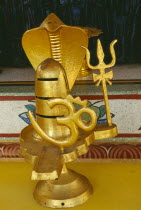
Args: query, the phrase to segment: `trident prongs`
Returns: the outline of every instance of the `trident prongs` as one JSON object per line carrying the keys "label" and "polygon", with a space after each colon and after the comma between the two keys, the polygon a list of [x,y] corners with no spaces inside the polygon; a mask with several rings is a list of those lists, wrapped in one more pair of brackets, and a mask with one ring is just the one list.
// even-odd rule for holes
{"label": "trident prongs", "polygon": [[101,82],[102,86],[102,90],[104,95],[104,99],[106,111],[106,115],[107,121],[109,126],[112,126],[112,121],[110,112],[110,108],[108,99],[107,90],[106,81],[109,85],[113,84],[108,80],[113,78],[113,73],[114,72],[110,71],[106,73],[105,70],[107,68],[109,68],[115,65],[116,59],[115,53],[114,46],[117,41],[117,40],[112,41],[110,45],[110,52],[112,57],[112,61],[108,64],[105,64],[104,59],[104,55],[105,57],[103,50],[100,40],[98,38],[97,43],[97,55],[99,62],[99,64],[95,66],[92,66],[90,63],[90,53],[88,49],[82,46],[82,47],[86,49],[86,56],[87,64],[90,69],[95,70],[97,69],[100,70],[100,74],[93,74],[93,81],[96,82],[96,86],[99,86]]}

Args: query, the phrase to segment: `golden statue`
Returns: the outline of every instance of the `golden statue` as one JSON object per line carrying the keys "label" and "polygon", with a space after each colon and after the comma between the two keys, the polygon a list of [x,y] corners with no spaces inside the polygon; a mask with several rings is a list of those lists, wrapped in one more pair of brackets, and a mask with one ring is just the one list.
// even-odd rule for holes
{"label": "golden statue", "polygon": [[[107,66],[103,61],[104,55],[100,41],[98,41],[98,55],[99,63],[95,68],[89,64],[90,55],[87,49],[88,41],[88,33],[89,29],[85,28],[73,27],[64,25],[58,18],[56,23],[56,17],[52,14],[45,19],[40,27],[26,32],[23,37],[23,47],[31,63],[36,71],[35,84],[36,112],[35,118],[30,111],[28,113],[31,124],[23,129],[20,136],[21,153],[27,161],[34,164],[32,175],[32,180],[39,180],[34,191],[34,197],[38,203],[45,207],[58,208],[62,208],[73,207],[81,204],[88,200],[92,194],[93,189],[88,179],[84,176],[72,170],[68,169],[66,163],[76,160],[80,156],[88,152],[89,146],[96,139],[100,139],[113,137],[117,135],[117,127],[111,122],[108,100],[106,82],[110,83],[109,79],[112,79],[112,72],[105,73],[105,69],[114,65],[115,61],[115,55],[113,47],[115,40],[111,45],[112,62]],[[79,97],[73,98],[69,93],[73,86],[84,59],[86,50],[87,52],[86,57],[88,65],[91,69],[100,69],[100,75],[94,74],[94,81],[98,81],[98,85],[102,83],[107,116],[107,120],[108,124],[96,125],[97,121],[96,113],[87,106],[87,100],[82,101]],[[82,115],[86,113],[90,116],[90,120],[86,121],[82,119]],[[80,109],[76,110],[73,104],[80,104]]]}

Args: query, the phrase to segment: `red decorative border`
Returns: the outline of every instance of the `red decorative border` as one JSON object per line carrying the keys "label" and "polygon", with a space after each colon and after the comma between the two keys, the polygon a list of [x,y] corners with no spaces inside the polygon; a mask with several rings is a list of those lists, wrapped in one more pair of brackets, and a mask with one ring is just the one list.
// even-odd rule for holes
{"label": "red decorative border", "polygon": [[16,101],[29,100],[35,100],[35,96],[0,96],[0,101]]}
{"label": "red decorative border", "polygon": [[[23,100],[35,100],[35,96],[0,96],[0,101],[16,101],[20,100],[18,101]],[[135,100],[141,99],[141,95],[135,94],[133,95],[108,95],[108,98],[111,99],[137,99]],[[92,100],[99,100],[103,99],[103,95],[96,95],[98,96],[92,95],[78,95],[82,98],[81,99],[85,100],[83,99]],[[73,96],[76,97],[76,95]]]}
{"label": "red decorative border", "polygon": [[[108,95],[108,98],[111,99],[137,99],[135,100],[141,99],[141,95],[135,94],[133,95]],[[103,99],[103,95],[95,95],[97,96],[93,95],[81,95],[83,96],[79,95],[81,98],[81,99],[85,100],[83,99],[92,100],[99,100]]]}
{"label": "red decorative border", "polygon": [[115,144],[104,143],[106,144],[95,145],[91,145],[89,150],[87,154],[82,155],[81,158],[90,159],[141,159],[141,144],[133,145],[134,144],[129,144],[123,143],[125,144],[121,144],[113,145]]}
{"label": "red decorative border", "polygon": [[0,137],[19,137],[21,135],[18,133],[0,133]]}
{"label": "red decorative border", "polygon": [[20,158],[19,151],[20,149],[20,145],[17,143],[10,143],[12,144],[8,143],[0,143],[0,158]]}
{"label": "red decorative border", "polygon": [[[133,145],[135,144],[129,144],[125,143],[114,145],[116,144],[108,143],[104,143],[96,145],[91,145],[89,150],[88,153],[85,154],[80,157],[82,159],[141,159],[141,143],[139,144]],[[20,146],[18,143],[0,143],[0,158],[21,158],[19,154]]]}

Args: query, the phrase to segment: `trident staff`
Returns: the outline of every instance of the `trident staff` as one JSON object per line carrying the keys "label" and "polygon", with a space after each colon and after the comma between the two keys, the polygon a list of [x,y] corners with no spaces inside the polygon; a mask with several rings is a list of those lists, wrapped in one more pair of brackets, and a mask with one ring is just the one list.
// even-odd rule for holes
{"label": "trident staff", "polygon": [[113,78],[113,73],[114,72],[110,71],[106,73],[105,70],[107,68],[109,68],[115,65],[116,60],[114,46],[117,41],[117,40],[112,41],[110,45],[110,50],[112,58],[112,59],[111,63],[107,64],[105,64],[104,59],[104,55],[105,57],[103,50],[100,40],[98,38],[97,45],[97,55],[99,62],[100,63],[96,66],[92,66],[90,63],[90,53],[88,49],[82,46],[82,47],[86,49],[86,56],[87,64],[90,69],[95,70],[97,69],[100,70],[100,74],[94,74],[93,72],[93,81],[96,82],[96,86],[99,86],[101,82],[102,86],[102,90],[104,95],[104,99],[106,111],[106,115],[107,121],[109,126],[112,126],[112,121],[110,112],[110,108],[108,98],[106,82],[110,85],[112,85],[111,81],[108,80]]}

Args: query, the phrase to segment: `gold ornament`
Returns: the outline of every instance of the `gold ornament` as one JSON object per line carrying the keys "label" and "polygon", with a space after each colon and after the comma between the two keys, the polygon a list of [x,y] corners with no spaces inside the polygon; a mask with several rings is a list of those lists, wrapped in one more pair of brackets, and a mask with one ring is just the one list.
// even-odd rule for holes
{"label": "gold ornament", "polygon": [[[93,35],[94,31],[92,31],[88,28],[84,28],[67,26],[53,14],[50,14],[38,28],[27,31],[24,35],[22,41],[24,49],[36,72],[35,83],[36,113],[35,119],[30,110],[28,114],[31,122],[32,123],[21,131],[20,138],[20,151],[22,156],[24,156],[26,161],[34,164],[31,178],[34,180],[39,180],[34,191],[34,197],[38,203],[45,207],[58,208],[64,208],[73,207],[81,204],[88,200],[93,193],[93,189],[87,178],[67,168],[67,163],[75,160],[80,156],[88,152],[89,146],[94,140],[113,137],[117,134],[117,129],[116,125],[112,124],[111,120],[109,116],[110,112],[108,101],[106,82],[110,83],[109,79],[112,79],[112,72],[105,73],[105,69],[114,65],[115,61],[115,56],[113,48],[114,42],[111,45],[111,52],[113,59],[111,63],[107,66],[103,61],[104,55],[100,41],[98,41],[98,55],[99,63],[96,67],[90,66],[89,61],[90,55],[87,49],[88,41],[88,37]],[[94,74],[94,80],[98,85],[102,83],[106,108],[108,124],[96,125],[97,120],[96,113],[87,106],[87,100],[82,101],[79,97],[73,98],[69,93],[74,84],[79,71],[84,61],[85,53],[84,47],[87,52],[87,57],[88,66],[93,69],[100,69],[100,75]],[[86,113],[90,116],[90,120],[85,121],[82,116]],[[80,105],[80,109],[76,110],[74,104]]]}
{"label": "gold ornament", "polygon": [[66,72],[70,90],[71,90],[78,74],[82,66],[83,61],[85,56],[85,51],[80,46],[88,47],[88,37],[94,36],[101,33],[101,30],[95,29],[85,28],[70,26],[65,25],[55,14],[51,13],[43,22],[40,27],[32,29],[24,33],[22,40],[22,44],[25,52],[33,67],[36,70],[38,66],[41,62],[47,58],[52,58],[62,64]]}
{"label": "gold ornament", "polygon": [[110,64],[105,64],[104,61],[104,54],[100,40],[98,38],[97,45],[97,58],[98,56],[99,64],[97,66],[93,66],[89,63],[90,61],[90,55],[89,50],[84,47],[86,50],[86,58],[88,67],[93,70],[100,70],[100,74],[93,74],[93,78],[94,82],[98,82],[96,84],[96,86],[99,86],[101,82],[102,84],[102,89],[104,97],[104,99],[106,110],[107,121],[109,126],[112,126],[112,121],[111,117],[109,104],[107,90],[106,82],[111,85],[112,83],[108,80],[113,78],[113,73],[112,71],[105,73],[105,68],[109,68],[115,65],[116,58],[115,57],[114,45],[117,41],[118,40],[114,40],[110,45],[110,50],[112,58],[112,60]]}

